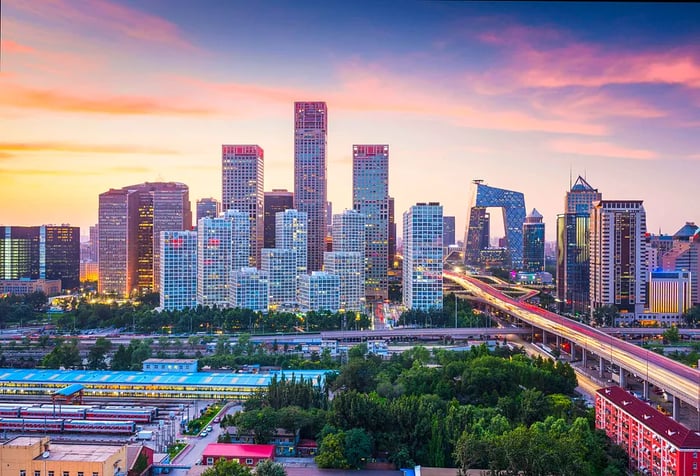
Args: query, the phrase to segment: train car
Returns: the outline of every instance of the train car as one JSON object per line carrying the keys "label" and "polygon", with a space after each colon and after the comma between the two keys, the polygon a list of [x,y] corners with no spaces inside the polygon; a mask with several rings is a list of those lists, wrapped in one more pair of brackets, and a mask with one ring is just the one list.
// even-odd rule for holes
{"label": "train car", "polygon": [[62,432],[63,430],[64,421],[60,419],[47,419],[43,418],[39,419],[11,418],[0,418],[0,431],[31,432]]}
{"label": "train car", "polygon": [[20,412],[20,417],[25,418],[41,418],[46,417],[70,419],[85,419],[85,409],[79,409],[63,408],[63,406],[52,407],[30,407],[22,408]]}
{"label": "train car", "polygon": [[20,414],[20,411],[21,407],[17,406],[15,407],[0,407],[0,418],[18,418]]}
{"label": "train car", "polygon": [[149,423],[153,421],[155,417],[155,409],[151,408],[104,408],[87,410],[86,413],[85,418],[89,420],[131,420],[140,423]]}
{"label": "train car", "polygon": [[95,405],[88,405],[66,404],[59,404],[47,403],[49,404],[44,404],[38,405],[42,408],[59,408],[71,410],[86,410],[90,409],[95,408]]}
{"label": "train car", "polygon": [[84,433],[95,434],[133,434],[136,430],[136,424],[132,421],[105,421],[83,420],[65,420],[63,426],[64,432]]}

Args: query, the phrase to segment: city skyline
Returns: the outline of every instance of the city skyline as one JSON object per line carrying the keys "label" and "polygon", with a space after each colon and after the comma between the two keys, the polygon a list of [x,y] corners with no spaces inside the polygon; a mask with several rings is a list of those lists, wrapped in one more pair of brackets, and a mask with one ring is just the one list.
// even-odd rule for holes
{"label": "city skyline", "polygon": [[[415,202],[441,202],[447,215],[455,215],[457,239],[463,239],[471,181],[482,178],[487,185],[524,192],[526,209],[537,208],[544,216],[548,241],[552,241],[571,175],[582,175],[610,200],[644,200],[649,232],[672,234],[687,221],[700,221],[690,199],[695,177],[700,176],[700,157],[695,136],[700,120],[700,30],[693,20],[700,14],[699,4],[645,4],[412,3],[398,11],[389,4],[326,5],[320,2],[270,2],[257,9],[246,3],[177,1],[119,2],[92,0],[43,2],[10,0],[3,2],[0,75],[0,173],[3,177],[1,224],[17,226],[68,222],[84,229],[97,223],[98,194],[131,183],[170,181],[188,184],[192,203],[205,196],[220,199],[221,144],[258,144],[266,151],[265,190],[294,188],[294,101],[324,101],[328,106],[328,197],[336,211],[352,207],[352,144],[388,144],[392,151],[388,178],[399,216]],[[298,28],[309,19],[314,28]],[[500,219],[491,215],[496,231]]]}

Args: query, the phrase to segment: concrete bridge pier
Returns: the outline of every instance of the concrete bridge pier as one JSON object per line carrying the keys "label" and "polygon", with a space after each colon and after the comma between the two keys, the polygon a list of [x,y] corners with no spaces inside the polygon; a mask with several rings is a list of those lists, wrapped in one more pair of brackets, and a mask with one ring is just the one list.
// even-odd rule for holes
{"label": "concrete bridge pier", "polygon": [[571,360],[574,361],[576,360],[576,345],[572,342],[570,342],[571,356]]}
{"label": "concrete bridge pier", "polygon": [[604,357],[599,357],[598,376],[602,379],[604,376],[604,370],[605,362],[603,358]]}
{"label": "concrete bridge pier", "polygon": [[547,332],[544,330],[542,330],[542,344],[547,345]]}
{"label": "concrete bridge pier", "polygon": [[556,335],[556,347],[557,349],[561,349],[561,337],[558,335]]}
{"label": "concrete bridge pier", "polygon": [[669,395],[672,399],[672,418],[677,421],[679,419],[680,415],[680,404],[681,402],[679,398],[675,396],[671,396],[669,393]]}
{"label": "concrete bridge pier", "polygon": [[621,367],[620,366],[619,373],[619,386],[624,389],[627,385],[627,372]]}
{"label": "concrete bridge pier", "polygon": [[644,399],[649,399],[649,395],[650,387],[649,382],[646,380],[644,380],[643,383],[643,395]]}
{"label": "concrete bridge pier", "polygon": [[582,364],[584,368],[587,367],[587,352],[585,348],[583,349],[582,350]]}

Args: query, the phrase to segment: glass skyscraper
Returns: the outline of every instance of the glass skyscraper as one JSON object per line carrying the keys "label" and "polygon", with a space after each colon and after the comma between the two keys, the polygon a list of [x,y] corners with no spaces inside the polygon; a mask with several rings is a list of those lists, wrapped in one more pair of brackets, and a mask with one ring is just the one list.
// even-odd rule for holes
{"label": "glass skyscraper", "polygon": [[177,310],[196,307],[197,303],[197,233],[192,231],[162,231],[160,238],[160,307],[165,310]]}
{"label": "glass skyscraper", "polygon": [[403,266],[403,304],[409,309],[427,310],[432,309],[442,309],[443,303],[443,265],[442,261],[443,253],[443,207],[438,203],[418,203],[410,208],[403,216],[404,257]]}
{"label": "glass skyscraper", "polygon": [[545,225],[543,222],[543,216],[534,208],[531,213],[527,216],[523,225],[523,271],[530,272],[539,272],[544,271],[545,265]]}

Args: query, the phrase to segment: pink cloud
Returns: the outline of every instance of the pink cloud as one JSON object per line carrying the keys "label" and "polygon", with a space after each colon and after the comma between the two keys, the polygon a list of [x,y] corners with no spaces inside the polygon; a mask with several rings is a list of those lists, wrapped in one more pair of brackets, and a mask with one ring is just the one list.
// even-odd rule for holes
{"label": "pink cloud", "polygon": [[634,149],[622,147],[608,142],[595,142],[583,141],[572,139],[558,139],[548,142],[547,146],[552,151],[565,154],[583,155],[587,156],[645,160],[652,160],[658,157],[656,153],[652,151],[641,149]]}
{"label": "pink cloud", "polygon": [[637,99],[618,97],[603,91],[578,90],[570,93],[559,91],[544,90],[530,94],[530,103],[537,111],[549,113],[561,118],[567,118],[571,120],[586,121],[607,117],[618,117],[644,119],[658,118],[667,116],[668,112],[664,111]]}
{"label": "pink cloud", "polygon": [[135,145],[113,144],[91,144],[68,142],[0,142],[0,157],[9,157],[16,153],[39,152],[60,152],[100,154],[143,154],[166,155],[178,154],[174,150],[162,148],[147,147]]}
{"label": "pink cloud", "polygon": [[178,26],[162,18],[122,5],[105,0],[5,0],[9,7],[29,13],[37,17],[52,21],[60,20],[70,24],[72,28],[87,27],[106,34],[136,40],[140,42],[150,42],[192,51],[199,49],[184,37]]}
{"label": "pink cloud", "polygon": [[27,53],[33,53],[34,49],[30,46],[18,43],[14,41],[4,39],[6,40],[0,40],[0,51],[7,53],[20,53],[18,54]]}

